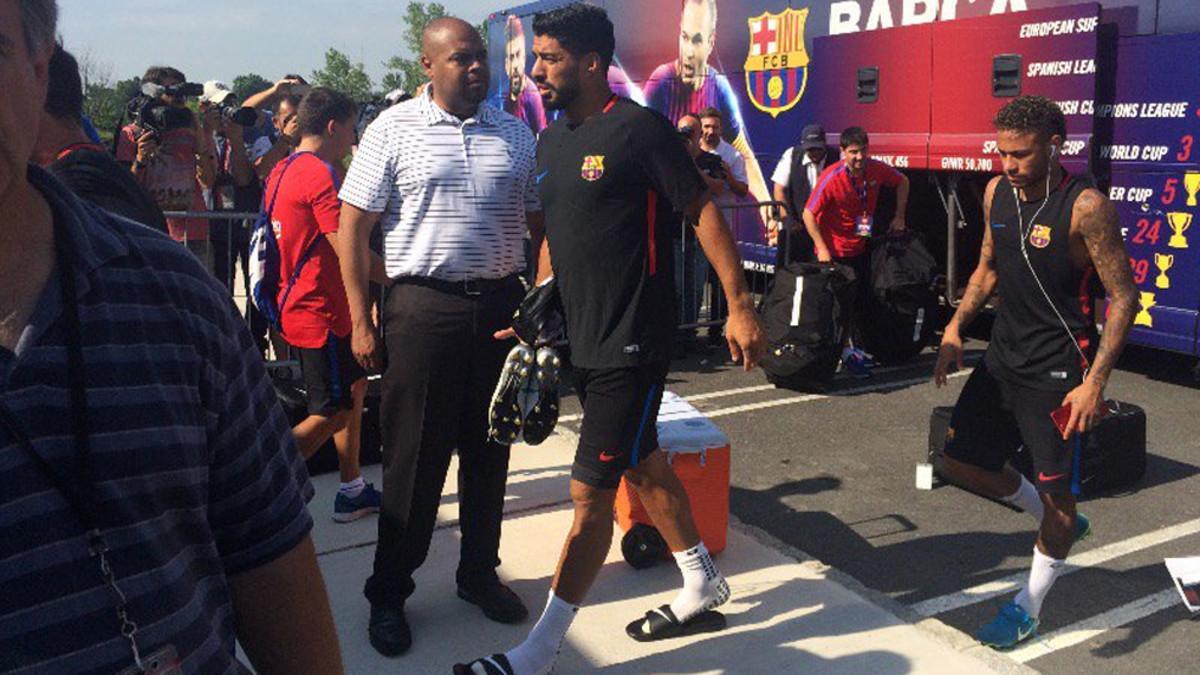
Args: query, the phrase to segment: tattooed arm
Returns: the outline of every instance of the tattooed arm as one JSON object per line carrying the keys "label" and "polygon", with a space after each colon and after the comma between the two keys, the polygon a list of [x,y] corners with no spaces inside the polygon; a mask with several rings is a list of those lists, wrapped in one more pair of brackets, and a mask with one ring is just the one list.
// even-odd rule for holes
{"label": "tattooed arm", "polygon": [[1109,377],[1124,347],[1138,307],[1137,294],[1120,229],[1119,219],[1114,204],[1097,190],[1089,189],[1082,193],[1072,209],[1072,232],[1081,236],[1089,257],[1108,293],[1109,309],[1098,351],[1086,380],[1064,398],[1063,405],[1071,403],[1072,411],[1065,436],[1090,429],[1099,419],[1100,408],[1103,404],[1103,392]]}
{"label": "tattooed arm", "polygon": [[[983,241],[978,265],[969,280],[966,290],[957,310],[945,329],[935,369],[934,378],[935,384],[940,387],[946,383],[950,366],[954,364],[959,369],[963,368],[961,331],[971,323],[986,304],[993,293],[997,283],[997,275],[995,267],[994,245],[990,224],[990,212],[993,195],[1001,177],[996,177],[989,182],[984,195],[984,214],[985,218]],[[947,294],[952,294],[955,289],[947,289]]]}

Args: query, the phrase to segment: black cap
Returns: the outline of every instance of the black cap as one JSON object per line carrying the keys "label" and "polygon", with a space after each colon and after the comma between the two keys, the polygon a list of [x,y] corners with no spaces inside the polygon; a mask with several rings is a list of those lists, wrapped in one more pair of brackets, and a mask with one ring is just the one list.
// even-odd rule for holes
{"label": "black cap", "polygon": [[827,147],[825,129],[819,124],[809,124],[804,127],[801,136],[801,149],[807,150]]}

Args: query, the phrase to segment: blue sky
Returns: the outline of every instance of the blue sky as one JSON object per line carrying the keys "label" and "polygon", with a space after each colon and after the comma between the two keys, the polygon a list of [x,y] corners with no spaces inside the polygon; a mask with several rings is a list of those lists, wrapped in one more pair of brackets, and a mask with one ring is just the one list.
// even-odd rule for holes
{"label": "blue sky", "polygon": [[[60,0],[60,32],[67,49],[96,63],[115,80],[141,75],[149,64],[169,65],[179,68],[192,80],[222,79],[228,82],[241,73],[256,72],[272,81],[291,71],[307,77],[324,63],[324,51],[333,46],[362,64],[377,85],[384,72],[382,62],[403,50],[400,44],[405,0],[95,0]],[[447,11],[476,24],[492,12],[521,3],[525,0],[441,0]]]}

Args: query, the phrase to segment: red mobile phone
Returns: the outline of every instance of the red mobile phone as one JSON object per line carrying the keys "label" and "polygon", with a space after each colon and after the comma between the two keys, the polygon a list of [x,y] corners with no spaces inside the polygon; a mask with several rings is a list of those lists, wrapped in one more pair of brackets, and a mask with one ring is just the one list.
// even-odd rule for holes
{"label": "red mobile phone", "polygon": [[[1065,434],[1066,430],[1066,426],[1070,419],[1072,406],[1068,403],[1052,411],[1050,416],[1060,434]],[[1112,413],[1107,401],[1103,401],[1100,409],[1099,416],[1100,420]]]}

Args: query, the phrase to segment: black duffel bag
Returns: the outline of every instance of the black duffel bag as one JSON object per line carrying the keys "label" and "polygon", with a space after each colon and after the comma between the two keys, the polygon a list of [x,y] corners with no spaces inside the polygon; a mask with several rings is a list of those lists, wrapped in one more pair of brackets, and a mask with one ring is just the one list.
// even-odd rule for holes
{"label": "black duffel bag", "polygon": [[[308,416],[306,394],[298,363],[294,361],[276,361],[265,364],[274,389],[289,423],[293,427]],[[379,418],[380,380],[368,380],[360,436],[360,465],[364,466],[382,463],[382,440]],[[332,437],[306,462],[309,474],[313,476],[338,471],[338,458]]]}
{"label": "black duffel bag", "polygon": [[[1147,464],[1145,411],[1138,405],[1117,401],[1107,401],[1111,414],[1106,415],[1095,427],[1082,438],[1080,465],[1080,486],[1082,494],[1090,496],[1107,491],[1133,486],[1144,476]],[[953,407],[938,407],[933,410],[930,423],[928,459],[939,475],[947,430],[953,411]],[[1022,447],[1009,462],[1033,483],[1035,475],[1032,459],[1028,451]]]}
{"label": "black duffel bag", "polygon": [[859,324],[863,343],[861,347],[881,363],[888,365],[903,363],[914,358],[928,345],[934,334],[938,297],[934,286],[937,270],[936,260],[916,234],[907,232],[882,238],[873,244],[871,254],[871,283],[865,291],[870,293],[869,316]]}
{"label": "black duffel bag", "polygon": [[848,266],[829,263],[791,263],[776,270],[772,287],[763,302],[760,310],[768,349],[760,363],[769,382],[783,388],[809,392],[826,392],[837,368],[845,336],[846,318],[852,304],[854,273]]}

